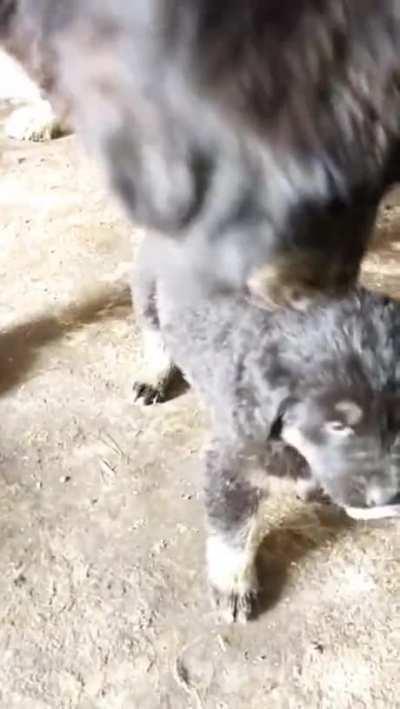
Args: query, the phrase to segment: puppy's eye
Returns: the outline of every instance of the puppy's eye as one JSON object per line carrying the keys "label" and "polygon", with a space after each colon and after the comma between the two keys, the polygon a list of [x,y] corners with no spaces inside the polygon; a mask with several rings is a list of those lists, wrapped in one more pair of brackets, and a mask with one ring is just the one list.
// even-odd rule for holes
{"label": "puppy's eye", "polygon": [[354,432],[352,428],[344,424],[340,421],[329,421],[325,423],[326,430],[330,433],[345,436],[351,436]]}

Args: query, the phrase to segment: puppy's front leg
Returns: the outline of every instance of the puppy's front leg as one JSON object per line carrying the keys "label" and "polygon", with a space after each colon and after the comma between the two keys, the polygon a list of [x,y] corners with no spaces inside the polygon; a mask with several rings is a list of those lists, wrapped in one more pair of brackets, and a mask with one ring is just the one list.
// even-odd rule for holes
{"label": "puppy's front leg", "polygon": [[258,517],[259,505],[266,491],[258,483],[264,478],[260,472],[259,462],[249,449],[225,444],[223,441],[214,441],[207,453],[206,470],[205,500],[208,523],[207,556],[208,577],[215,604],[226,622],[246,622],[254,613],[258,592],[258,581],[255,561],[258,544]]}
{"label": "puppy's front leg", "polygon": [[177,370],[176,369],[163,340],[159,321],[157,295],[157,280],[154,262],[157,252],[157,244],[153,247],[153,240],[149,235],[143,243],[139,252],[137,264],[132,285],[132,295],[142,326],[142,365],[137,375],[133,388],[135,400],[140,401],[146,405],[163,400]]}
{"label": "puppy's front leg", "polygon": [[142,353],[143,363],[138,376],[133,386],[134,396],[136,401],[140,401],[145,405],[159,402],[164,400],[168,389],[176,373],[176,369],[165,345],[160,330],[155,328],[144,322],[142,334],[142,345],[143,349]]}

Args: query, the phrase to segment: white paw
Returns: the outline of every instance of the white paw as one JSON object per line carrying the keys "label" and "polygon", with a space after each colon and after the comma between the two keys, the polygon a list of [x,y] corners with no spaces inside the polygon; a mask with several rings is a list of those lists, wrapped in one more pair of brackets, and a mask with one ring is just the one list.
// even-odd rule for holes
{"label": "white paw", "polygon": [[166,383],[160,381],[155,384],[153,384],[140,380],[136,380],[133,385],[133,392],[134,402],[143,404],[145,406],[162,402],[164,401],[165,395]]}
{"label": "white paw", "polygon": [[222,622],[229,624],[237,622],[244,624],[254,616],[257,605],[258,595],[258,585],[251,585],[246,591],[242,588],[236,588],[228,592],[222,592],[217,588],[210,584],[212,599],[218,614]]}
{"label": "white paw", "polygon": [[246,623],[254,614],[256,607],[259,587],[253,553],[249,553],[249,549],[238,549],[228,544],[222,537],[213,535],[208,540],[207,550],[208,578],[213,600],[221,619],[228,623],[237,622]]}
{"label": "white paw", "polygon": [[17,109],[11,114],[5,124],[5,132],[8,138],[23,141],[30,141],[41,142],[50,140],[61,133],[61,126],[50,105],[47,101],[42,100]]}
{"label": "white paw", "polygon": [[169,354],[164,344],[161,334],[157,331],[146,328],[143,332],[143,362],[133,387],[134,396],[134,400],[145,405],[159,402],[164,400],[169,385],[174,371],[173,363]]}

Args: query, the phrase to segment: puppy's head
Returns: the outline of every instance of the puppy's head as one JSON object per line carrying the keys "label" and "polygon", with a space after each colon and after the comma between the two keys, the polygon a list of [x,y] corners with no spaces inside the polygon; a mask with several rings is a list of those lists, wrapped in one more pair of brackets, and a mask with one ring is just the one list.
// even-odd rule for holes
{"label": "puppy's head", "polygon": [[371,507],[392,504],[400,493],[400,417],[400,398],[363,392],[336,392],[332,389],[300,401],[290,401],[283,418],[281,435],[284,441],[300,452],[307,461],[316,480],[335,503],[343,507]]}

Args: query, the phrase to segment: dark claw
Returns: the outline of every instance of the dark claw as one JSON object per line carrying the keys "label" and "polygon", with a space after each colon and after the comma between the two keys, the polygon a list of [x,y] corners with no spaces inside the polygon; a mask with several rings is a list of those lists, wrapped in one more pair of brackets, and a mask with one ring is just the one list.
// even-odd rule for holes
{"label": "dark claw", "polygon": [[163,391],[159,388],[154,387],[151,385],[141,382],[135,382],[133,386],[133,393],[135,402],[139,402],[146,406],[154,404],[159,403],[163,400]]}
{"label": "dark claw", "polygon": [[214,588],[212,588],[212,595],[215,607],[220,614],[224,622],[232,623],[234,622],[245,623],[253,618],[256,614],[257,609],[258,593],[255,589],[242,594],[234,592],[227,594],[223,594]]}

